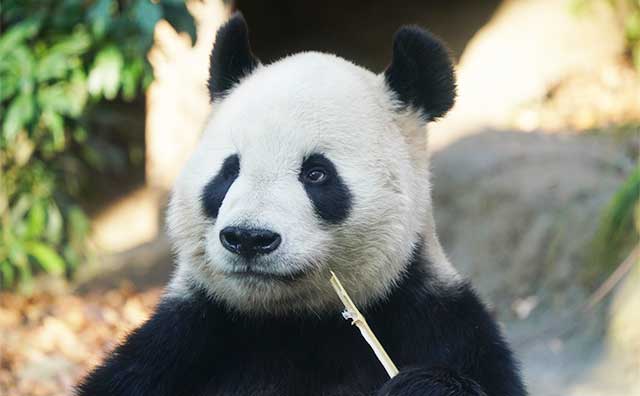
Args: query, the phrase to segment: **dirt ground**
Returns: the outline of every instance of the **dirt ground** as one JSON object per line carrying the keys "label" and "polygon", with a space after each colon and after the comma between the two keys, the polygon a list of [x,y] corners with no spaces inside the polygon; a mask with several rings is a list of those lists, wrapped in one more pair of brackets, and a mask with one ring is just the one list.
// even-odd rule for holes
{"label": "dirt ground", "polygon": [[36,294],[30,297],[6,293],[0,293],[0,394],[4,396],[55,396],[72,394],[72,388],[89,369],[100,362],[106,352],[114,348],[118,340],[140,324],[149,316],[161,293],[159,287],[141,292],[128,285],[102,293],[94,292],[84,295],[76,295],[68,293],[56,293]]}

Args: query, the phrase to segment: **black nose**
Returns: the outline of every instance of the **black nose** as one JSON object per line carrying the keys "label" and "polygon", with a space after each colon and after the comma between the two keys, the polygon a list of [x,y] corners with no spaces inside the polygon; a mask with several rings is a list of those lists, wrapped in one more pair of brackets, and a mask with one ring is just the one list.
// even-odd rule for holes
{"label": "black nose", "polygon": [[251,257],[260,254],[267,254],[272,252],[277,249],[281,242],[280,235],[271,231],[262,229],[252,229],[237,227],[226,227],[220,231],[220,240],[223,246],[230,252],[246,257]]}

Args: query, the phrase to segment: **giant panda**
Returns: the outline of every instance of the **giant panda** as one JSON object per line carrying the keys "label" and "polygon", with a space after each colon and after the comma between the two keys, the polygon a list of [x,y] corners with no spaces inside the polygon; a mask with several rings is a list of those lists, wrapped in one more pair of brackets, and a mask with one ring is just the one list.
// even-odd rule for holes
{"label": "giant panda", "polygon": [[[314,52],[297,53],[265,66],[251,53],[246,20],[237,12],[219,29],[211,56],[209,87],[213,110],[197,148],[176,182],[168,209],[168,229],[176,254],[177,268],[153,316],[133,333],[77,387],[78,396],[162,395],[328,395],[429,395],[520,396],[526,394],[515,360],[497,325],[468,282],[453,269],[438,241],[433,218],[426,150],[425,124],[442,116],[454,105],[455,83],[451,60],[442,42],[418,27],[402,27],[395,35],[390,66],[378,75],[336,56]],[[390,379],[360,333],[340,316],[343,306],[329,284],[330,270],[336,273],[401,373]]]}

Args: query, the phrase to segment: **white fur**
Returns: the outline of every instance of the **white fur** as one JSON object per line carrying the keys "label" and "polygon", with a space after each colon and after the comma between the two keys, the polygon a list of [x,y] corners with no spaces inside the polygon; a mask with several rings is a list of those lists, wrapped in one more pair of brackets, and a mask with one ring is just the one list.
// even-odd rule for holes
{"label": "white fur", "polygon": [[[217,103],[197,149],[180,176],[174,188],[168,214],[169,231],[177,253],[178,268],[169,289],[170,294],[185,295],[192,284],[203,286],[211,296],[240,311],[277,313],[305,310],[317,312],[338,307],[339,303],[328,282],[330,268],[337,273],[357,304],[366,305],[383,297],[403,272],[419,235],[425,238],[425,252],[438,270],[444,284],[459,278],[445,257],[436,236],[430,198],[424,121],[413,111],[398,112],[382,75],[377,75],[333,55],[308,52],[288,57],[270,65],[260,67]],[[260,259],[275,273],[286,274],[300,270],[311,270],[311,276],[288,283],[230,277],[227,272],[243,267],[238,258],[223,248],[218,237],[220,230],[229,225],[243,225],[270,229],[282,235],[282,243],[276,251]],[[303,157],[318,152],[325,154],[333,163],[354,197],[350,216],[338,226],[326,225],[318,217],[298,178]],[[205,217],[200,198],[204,187],[217,173],[225,158],[236,153],[240,156],[240,174],[228,191],[215,221]]]}

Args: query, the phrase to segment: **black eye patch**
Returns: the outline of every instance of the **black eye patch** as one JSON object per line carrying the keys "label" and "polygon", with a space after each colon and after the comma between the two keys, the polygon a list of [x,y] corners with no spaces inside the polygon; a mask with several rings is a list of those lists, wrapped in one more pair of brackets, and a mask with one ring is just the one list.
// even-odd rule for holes
{"label": "black eye patch", "polygon": [[[343,221],[348,217],[352,204],[352,196],[348,188],[339,175],[334,165],[328,158],[321,154],[313,154],[304,160],[300,172],[299,179],[313,204],[317,214],[328,223],[337,224]],[[318,168],[324,170],[326,178],[320,183],[315,183],[309,182],[308,172],[317,172]]]}
{"label": "black eye patch", "polygon": [[218,173],[212,180],[208,182],[203,191],[201,197],[201,201],[205,212],[208,217],[217,218],[220,207],[229,189],[239,174],[240,168],[239,156],[235,154],[226,158],[223,163],[221,168]]}

